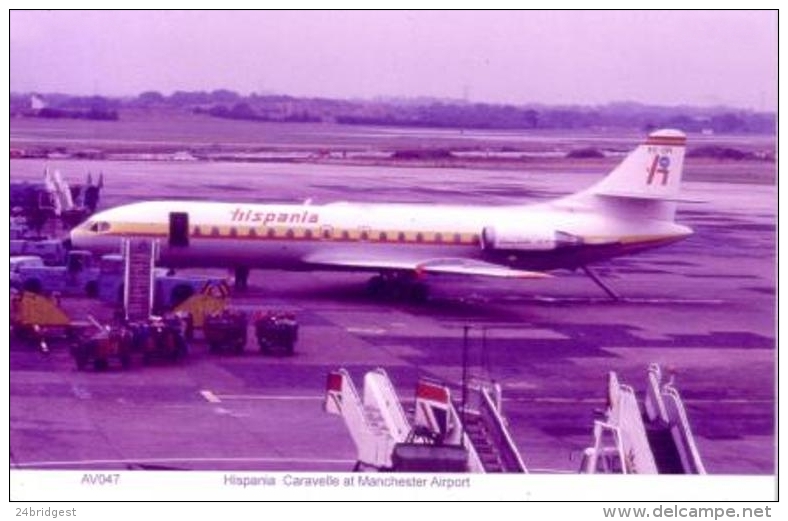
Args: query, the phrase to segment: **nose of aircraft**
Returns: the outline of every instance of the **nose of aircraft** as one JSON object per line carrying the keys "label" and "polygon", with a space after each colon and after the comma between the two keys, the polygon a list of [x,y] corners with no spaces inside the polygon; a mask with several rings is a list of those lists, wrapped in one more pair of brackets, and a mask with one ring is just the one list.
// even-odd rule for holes
{"label": "nose of aircraft", "polygon": [[63,240],[63,244],[64,248],[69,249],[75,248],[77,249],[84,248],[83,239],[85,235],[85,232],[82,228],[82,224],[71,229],[67,237]]}

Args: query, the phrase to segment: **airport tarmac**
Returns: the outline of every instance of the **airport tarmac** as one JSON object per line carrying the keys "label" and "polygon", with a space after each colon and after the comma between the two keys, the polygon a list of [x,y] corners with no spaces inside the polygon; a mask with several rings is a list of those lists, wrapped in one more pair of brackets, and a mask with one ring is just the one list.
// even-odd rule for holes
{"label": "airport tarmac", "polygon": [[[444,380],[460,392],[464,325],[472,327],[468,349],[471,375],[497,380],[503,387],[503,409],[526,466],[533,472],[570,473],[578,471],[582,450],[591,444],[594,411],[603,407],[607,372],[614,370],[643,397],[648,363],[657,362],[670,371],[683,398],[708,473],[772,475],[775,471],[775,299],[776,189],[772,186],[689,182],[684,194],[702,202],[680,206],[678,221],[694,228],[696,234],[681,243],[598,266],[598,272],[624,297],[614,303],[582,273],[555,272],[555,278],[535,281],[435,281],[430,300],[423,304],[371,300],[364,295],[365,274],[253,272],[248,293],[233,296],[233,304],[244,309],[284,308],[295,311],[302,327],[294,358],[259,356],[251,337],[244,356],[214,356],[198,341],[184,363],[99,372],[78,372],[66,348],[55,345],[48,355],[12,341],[10,349],[10,464],[17,469],[152,469],[348,471],[355,464],[355,450],[342,420],[321,411],[326,373],[341,366],[348,369],[358,385],[365,370],[384,366],[408,408],[420,375]],[[592,184],[602,173],[575,171],[560,175],[526,171],[517,173],[476,170],[225,163],[154,164],[141,162],[48,161],[70,180],[73,173],[104,171],[107,182],[103,207],[151,197],[189,197],[245,201],[300,200],[309,196],[317,203],[335,200],[410,201],[474,204],[501,204],[557,196]],[[43,161],[11,161],[11,180],[40,176]]]}

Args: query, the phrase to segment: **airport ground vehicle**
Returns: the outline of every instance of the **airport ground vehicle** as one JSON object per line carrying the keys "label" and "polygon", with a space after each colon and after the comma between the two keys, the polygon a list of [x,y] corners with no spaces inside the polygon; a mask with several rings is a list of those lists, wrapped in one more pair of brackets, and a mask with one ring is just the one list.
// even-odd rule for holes
{"label": "airport ground vehicle", "polygon": [[[124,257],[119,254],[105,254],[97,261],[90,252],[82,250],[72,250],[67,252],[65,266],[45,266],[45,261],[37,262],[33,255],[27,255],[11,262],[11,285],[16,288],[38,293],[47,294],[57,293],[63,296],[81,296],[96,297],[107,303],[120,304],[123,300],[124,268]],[[224,281],[208,277],[188,275],[170,275],[166,269],[158,268],[154,272],[155,288],[155,296],[154,309],[156,313],[168,311],[177,306],[209,284],[219,284]]]}
{"label": "airport ground vehicle", "polygon": [[224,349],[228,349],[237,354],[243,353],[247,340],[247,330],[248,320],[246,314],[242,311],[226,309],[220,312],[210,314],[204,317],[203,333],[212,353],[218,352]]}
{"label": "airport ground vehicle", "polygon": [[14,256],[36,256],[42,259],[43,263],[50,266],[62,265],[66,263],[67,257],[67,253],[63,244],[63,241],[55,239],[36,238],[34,239],[27,238],[23,239],[11,239],[9,242],[9,255]]}
{"label": "airport ground vehicle", "polygon": [[21,289],[22,287],[22,283],[19,271],[20,269],[28,267],[41,267],[45,265],[41,257],[34,255],[18,255],[10,257],[10,288]]}
{"label": "airport ground vehicle", "polygon": [[36,293],[23,291],[19,293],[12,289],[10,313],[10,323],[13,334],[18,337],[29,340],[45,352],[49,351],[48,342],[54,339],[73,339],[78,338],[91,326],[90,322],[80,323],[72,321],[66,313],[61,309],[57,300]]}
{"label": "airport ground vehicle", "polygon": [[74,342],[71,347],[71,353],[79,370],[84,370],[91,362],[95,370],[103,370],[109,367],[110,360],[117,359],[123,369],[129,368],[131,364],[133,346],[132,341],[132,335],[129,329],[124,326],[107,326],[91,336]]}
{"label": "airport ground vehicle", "polygon": [[173,315],[168,315],[163,317],[152,317],[149,321],[129,324],[129,328],[132,334],[132,342],[134,349],[142,353],[142,363],[147,364],[158,360],[174,362],[185,356],[189,352],[185,337],[185,325],[180,317]]}
{"label": "airport ground vehicle", "polygon": [[156,274],[156,307],[163,310],[186,311],[193,315],[195,327],[202,327],[202,315],[208,312],[219,311],[224,308],[225,301],[229,293],[229,289],[224,279],[199,275],[170,274],[161,272]]}
{"label": "airport ground vehicle", "polygon": [[255,334],[262,353],[267,354],[271,353],[277,350],[281,350],[291,356],[294,352],[294,346],[298,336],[298,324],[293,313],[270,311],[268,312],[256,314],[254,318]]}
{"label": "airport ground vehicle", "polygon": [[204,329],[205,320],[209,315],[221,313],[226,307],[229,293],[229,289],[227,285],[224,281],[217,281],[209,280],[203,284],[200,292],[192,295],[180,303],[173,307],[173,312],[177,314],[185,314],[187,322],[186,338],[191,341],[195,329]]}
{"label": "airport ground vehicle", "polygon": [[37,293],[50,294],[56,292],[64,296],[72,296],[105,297],[109,295],[115,295],[122,282],[123,258],[119,255],[104,255],[97,261],[90,252],[82,250],[72,250],[67,252],[65,265],[59,266],[46,266],[39,264],[21,266],[17,269],[16,284],[24,290]]}
{"label": "airport ground vehicle", "polygon": [[62,229],[68,230],[77,225],[96,210],[103,185],[103,174],[95,185],[89,173],[84,185],[69,185],[62,177],[59,171],[45,169],[42,180],[38,182],[12,182],[9,186],[9,199],[10,207],[15,217],[23,219],[25,232],[18,226],[19,235],[41,232],[47,225],[57,225]]}
{"label": "airport ground vehicle", "polygon": [[109,326],[98,326],[98,332],[88,337],[78,337],[71,346],[71,352],[78,369],[82,370],[92,363],[96,370],[108,369],[111,360],[118,360],[122,368],[126,369],[130,367],[134,356],[140,356],[143,364],[147,364],[157,360],[175,362],[187,354],[188,349],[183,332],[183,324],[179,317],[168,316],[166,317],[152,317],[150,320]]}

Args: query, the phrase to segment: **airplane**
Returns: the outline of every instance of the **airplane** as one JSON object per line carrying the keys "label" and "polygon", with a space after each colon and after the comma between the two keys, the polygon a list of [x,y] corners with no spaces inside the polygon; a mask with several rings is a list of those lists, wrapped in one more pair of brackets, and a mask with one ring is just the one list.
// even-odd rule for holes
{"label": "airplane", "polygon": [[604,178],[582,191],[547,202],[501,206],[470,206],[423,204],[381,204],[342,202],[323,204],[262,204],[192,201],[152,201],[133,203],[97,213],[69,233],[72,247],[103,253],[117,252],[122,238],[144,238],[159,241],[159,265],[172,268],[219,267],[235,269],[236,286],[244,289],[250,269],[358,271],[376,273],[367,284],[373,294],[404,287],[405,294],[418,298],[426,296],[425,277],[443,275],[532,279],[550,277],[555,269],[582,269],[613,298],[617,297],[589,268],[590,264],[670,244],[692,235],[693,229],[675,222],[687,138],[680,130],[664,129],[653,132]]}

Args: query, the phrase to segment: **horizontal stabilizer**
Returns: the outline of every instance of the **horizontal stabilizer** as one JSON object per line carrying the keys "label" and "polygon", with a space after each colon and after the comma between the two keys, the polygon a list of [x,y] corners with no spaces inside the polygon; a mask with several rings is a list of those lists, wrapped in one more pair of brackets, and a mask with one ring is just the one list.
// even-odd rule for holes
{"label": "horizontal stabilizer", "polygon": [[469,259],[457,258],[441,258],[414,260],[398,260],[374,258],[362,258],[356,255],[341,256],[337,255],[317,255],[306,257],[304,261],[314,265],[334,269],[362,270],[369,271],[403,271],[412,272],[418,275],[453,275],[510,278],[548,278],[552,276],[542,272],[519,270],[491,263]]}

